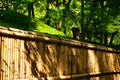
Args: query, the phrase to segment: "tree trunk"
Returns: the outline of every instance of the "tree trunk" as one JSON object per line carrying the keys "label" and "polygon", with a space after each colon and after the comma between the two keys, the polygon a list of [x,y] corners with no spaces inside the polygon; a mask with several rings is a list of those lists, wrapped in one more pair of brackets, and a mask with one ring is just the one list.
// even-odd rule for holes
{"label": "tree trunk", "polygon": [[72,30],[73,38],[79,40],[80,34],[79,28],[73,27]]}
{"label": "tree trunk", "polygon": [[[56,19],[55,24],[57,30],[61,31],[62,26],[62,22],[61,21],[59,22],[58,23],[58,19]],[[56,5],[55,6],[59,8],[60,5],[59,0],[56,0]]]}
{"label": "tree trunk", "polygon": [[103,45],[104,41],[103,43],[104,36],[104,32],[102,28],[100,31],[100,44],[102,44]]}
{"label": "tree trunk", "polygon": [[63,10],[63,16],[62,23],[63,31],[66,35],[66,29],[65,25],[66,19],[65,14],[66,16],[66,12],[67,11]]}
{"label": "tree trunk", "polygon": [[63,0],[63,5],[65,8],[63,10],[62,23],[63,31],[66,35],[66,29],[65,25],[66,19],[66,3],[67,5],[66,0]]}
{"label": "tree trunk", "polygon": [[59,5],[59,0],[56,0],[56,7],[60,6]]}
{"label": "tree trunk", "polygon": [[[108,43],[107,38],[108,38],[107,31],[105,27],[106,26],[102,26],[103,30],[102,28],[103,32],[101,36],[102,36],[102,41],[101,39],[102,44],[107,45],[108,44],[107,41]],[[101,19],[103,22],[104,16],[104,0],[100,0],[101,4]]]}
{"label": "tree trunk", "polygon": [[109,47],[111,45],[115,36],[118,32],[118,30],[114,31],[111,35],[111,38],[109,43]]}
{"label": "tree trunk", "polygon": [[60,31],[61,31],[61,26],[62,22],[57,23],[56,21],[56,29]]}
{"label": "tree trunk", "polygon": [[46,0],[46,21],[47,25],[50,25],[50,21],[49,10],[49,5],[50,1],[48,0]]}
{"label": "tree trunk", "polygon": [[33,3],[31,3],[31,6],[32,18],[36,17],[35,16],[34,11],[34,7]]}
{"label": "tree trunk", "polygon": [[34,18],[35,14],[34,16],[34,9],[33,2],[32,2],[28,4],[28,15],[30,18]]}
{"label": "tree trunk", "polygon": [[85,40],[86,32],[86,27],[84,25],[84,0],[81,0],[81,31],[80,40],[83,41]]}
{"label": "tree trunk", "polygon": [[69,11],[69,7],[71,2],[71,0],[67,1],[69,2],[67,4],[66,0],[63,0],[63,5],[65,8],[63,11],[63,18],[62,23],[63,31],[66,35],[66,29],[65,25],[66,21],[66,12]]}
{"label": "tree trunk", "polygon": [[[104,43],[105,38],[104,40],[105,37],[104,36],[106,31],[104,27],[106,26],[101,26],[100,35],[100,45],[101,43],[103,46]],[[104,1],[102,0],[100,1],[101,11],[101,19],[100,17],[101,23],[103,21],[104,17],[104,10],[103,12],[104,5]]]}

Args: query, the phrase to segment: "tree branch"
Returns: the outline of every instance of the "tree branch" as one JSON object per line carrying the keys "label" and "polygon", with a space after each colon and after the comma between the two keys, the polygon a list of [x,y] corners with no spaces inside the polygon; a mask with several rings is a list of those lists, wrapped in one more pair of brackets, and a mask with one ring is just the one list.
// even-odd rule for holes
{"label": "tree branch", "polygon": [[115,36],[118,32],[118,30],[114,31],[111,35],[111,37],[110,41],[109,46],[111,45]]}

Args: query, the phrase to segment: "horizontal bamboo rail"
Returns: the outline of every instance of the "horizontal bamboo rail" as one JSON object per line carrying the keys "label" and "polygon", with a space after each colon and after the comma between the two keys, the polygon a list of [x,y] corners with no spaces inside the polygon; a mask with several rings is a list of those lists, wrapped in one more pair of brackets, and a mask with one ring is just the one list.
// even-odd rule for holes
{"label": "horizontal bamboo rail", "polygon": [[89,73],[80,74],[72,75],[66,75],[54,77],[40,78],[43,80],[47,80],[45,79],[50,80],[63,80],[75,78],[80,78],[93,77],[101,76],[108,75],[113,75],[120,74],[120,72],[113,72],[105,71],[107,72],[103,72]]}
{"label": "horizontal bamboo rail", "polygon": [[79,46],[91,49],[97,49],[105,51],[113,52],[118,53],[120,53],[120,50],[118,50],[108,47],[101,46],[99,45],[95,45],[88,43],[87,43],[80,41],[74,40],[63,38],[58,37],[49,35],[42,34],[33,32],[26,31],[12,28],[8,28],[1,26],[0,27],[0,35],[12,37],[17,38],[29,40],[29,39],[35,41],[33,40],[37,40],[49,42],[60,44],[64,44],[73,46],[77,46],[81,47]]}

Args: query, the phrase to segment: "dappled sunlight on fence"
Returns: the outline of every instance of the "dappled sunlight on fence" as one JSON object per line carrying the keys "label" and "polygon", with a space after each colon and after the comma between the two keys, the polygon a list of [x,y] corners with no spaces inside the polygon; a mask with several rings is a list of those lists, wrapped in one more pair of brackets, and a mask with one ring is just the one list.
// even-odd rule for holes
{"label": "dappled sunlight on fence", "polygon": [[98,59],[95,52],[92,50],[88,50],[88,64],[89,62],[88,66],[89,66],[91,70],[87,71],[89,72],[93,71],[94,72],[100,72],[99,68],[100,70],[99,65],[99,63],[97,59]]}
{"label": "dappled sunlight on fence", "polygon": [[116,50],[114,49],[96,45],[91,44],[78,41],[74,40],[67,39],[41,34],[19,30],[10,28],[0,27],[0,46],[1,44],[0,51],[0,80],[22,80],[26,79],[31,80],[42,80],[46,79],[51,80],[59,80],[61,79],[68,80],[72,79],[77,80],[119,80],[120,78],[120,50]]}

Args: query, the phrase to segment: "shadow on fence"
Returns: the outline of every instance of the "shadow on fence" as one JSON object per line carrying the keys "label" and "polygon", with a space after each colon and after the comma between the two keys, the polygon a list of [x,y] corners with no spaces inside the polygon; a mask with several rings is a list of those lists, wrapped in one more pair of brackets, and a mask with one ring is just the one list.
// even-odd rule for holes
{"label": "shadow on fence", "polygon": [[111,48],[95,45],[78,41],[74,40],[67,39],[55,37],[52,37],[47,35],[24,31],[11,28],[0,27],[0,46],[1,44],[0,51],[0,80],[14,80],[25,79],[34,80],[35,78],[38,80],[42,80],[46,79],[51,80],[62,80],[60,79],[68,80],[72,80],[70,79],[77,80],[120,80],[120,50],[116,50]]}

